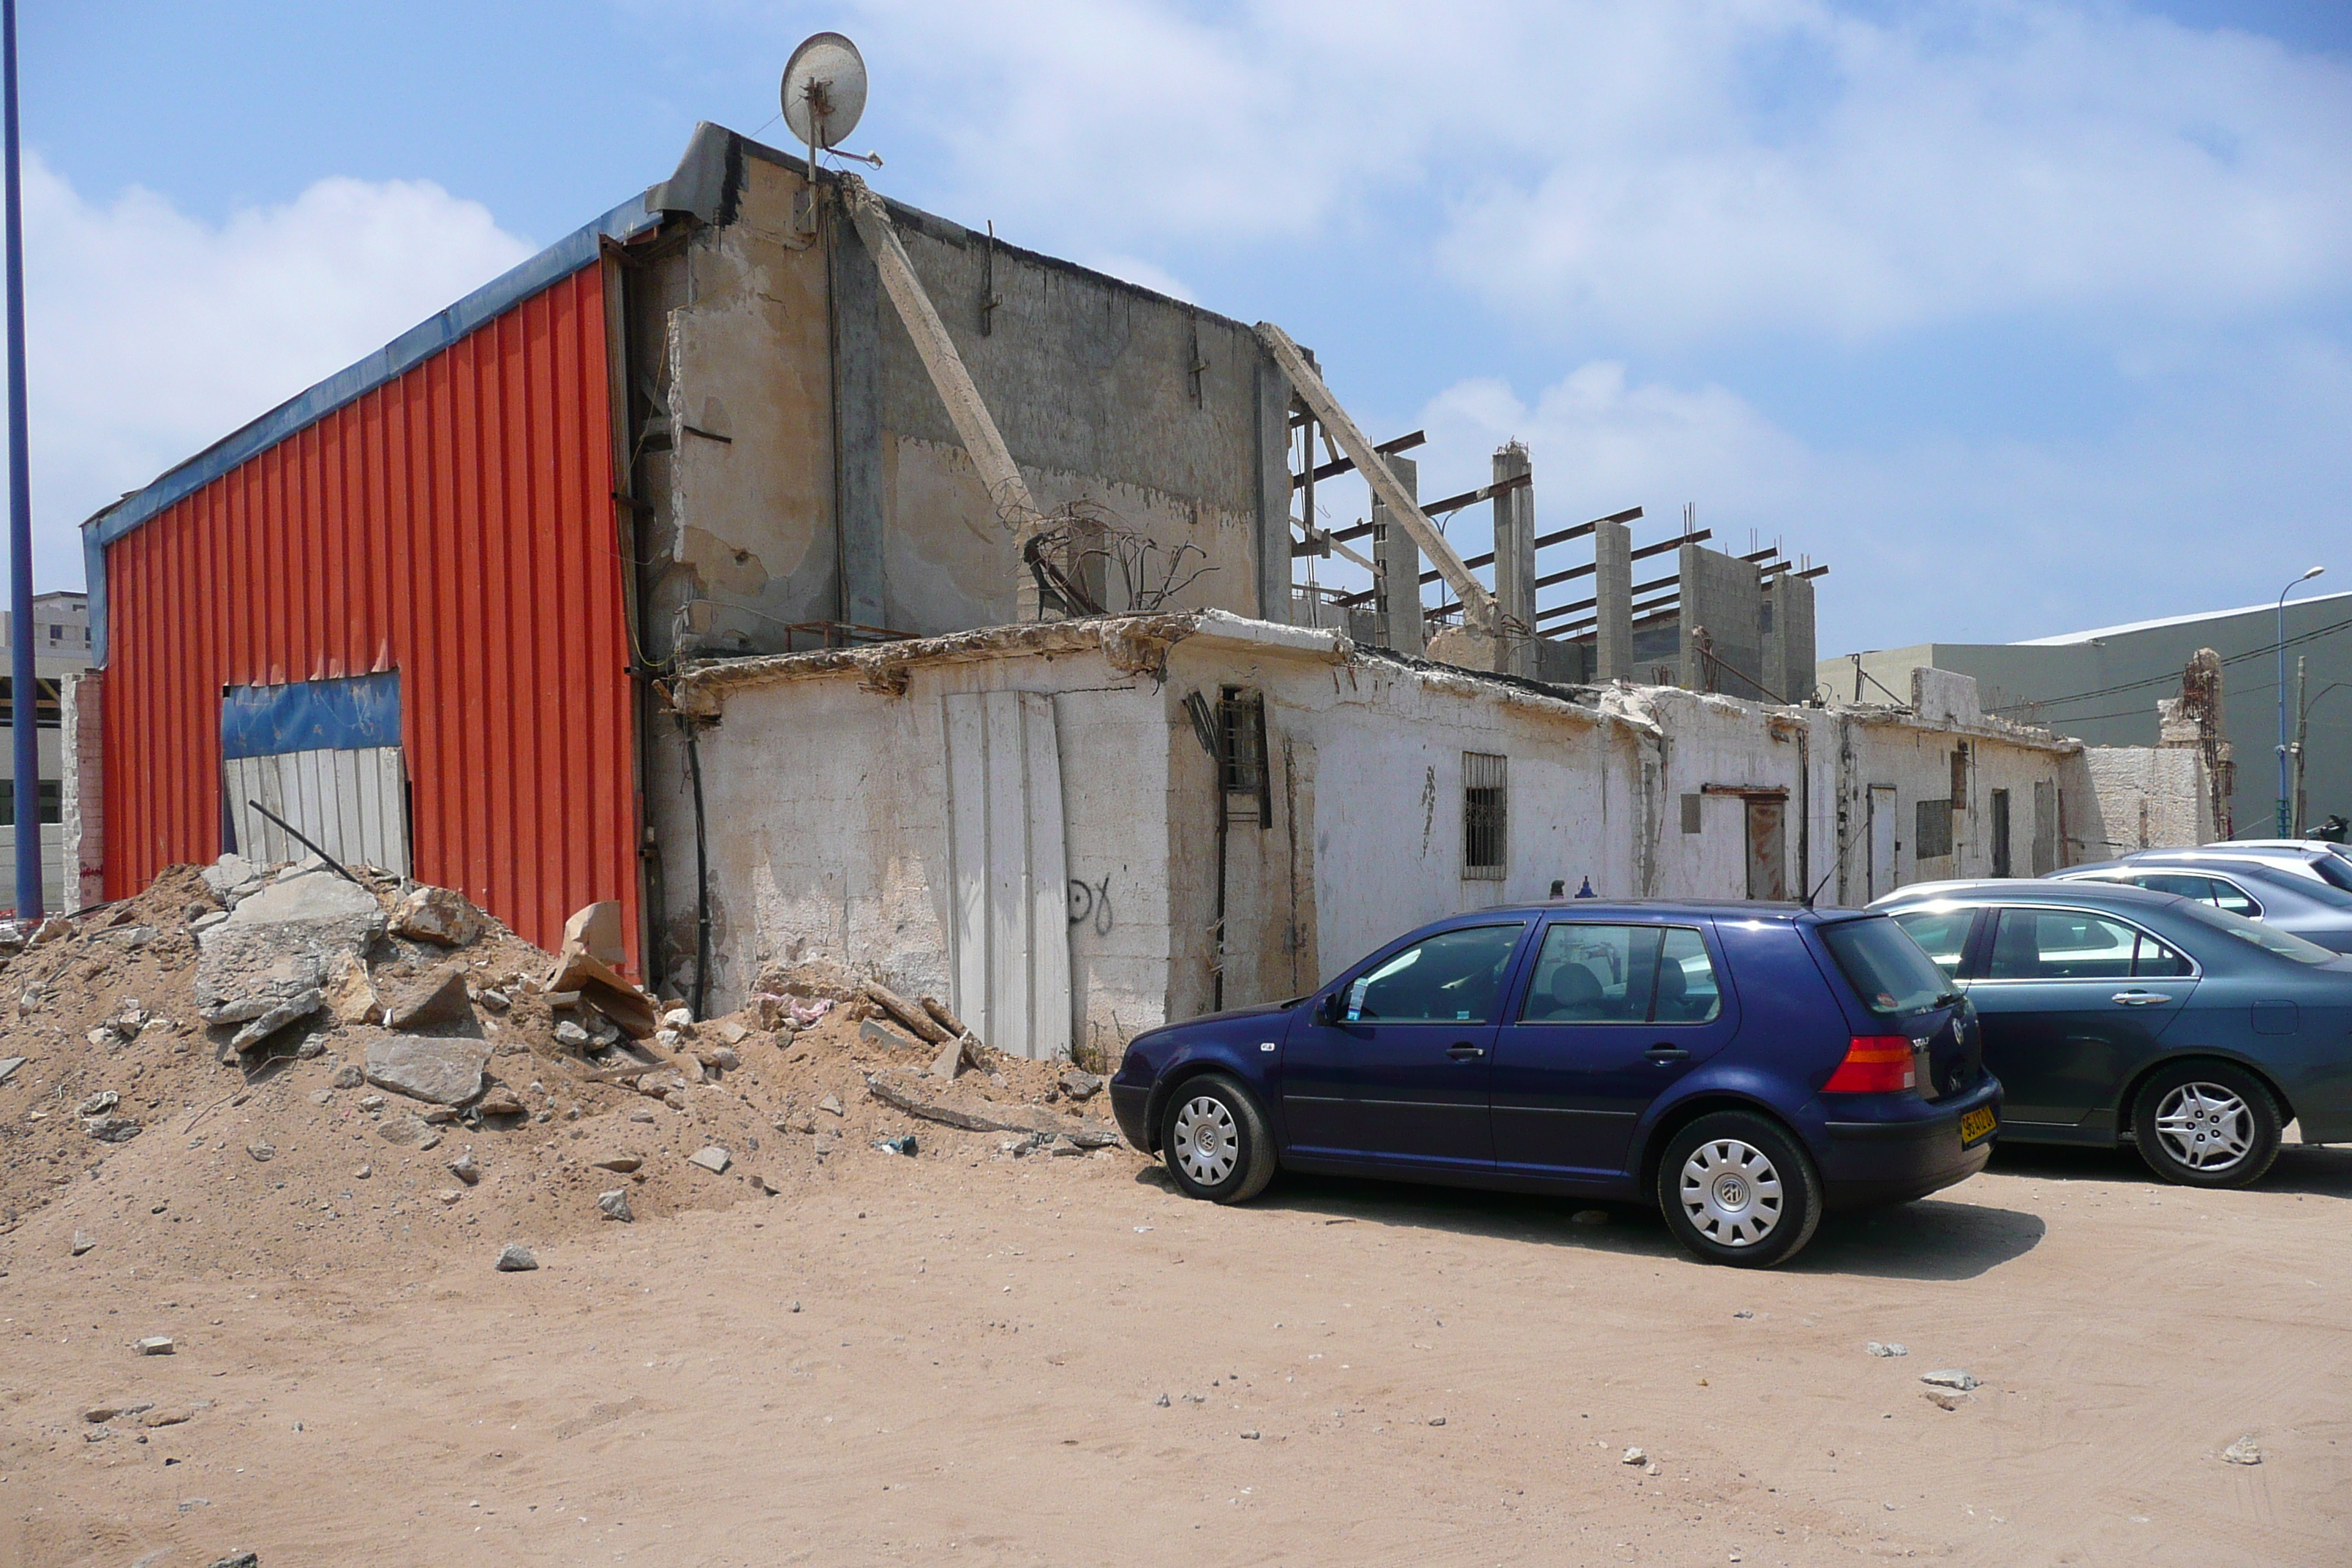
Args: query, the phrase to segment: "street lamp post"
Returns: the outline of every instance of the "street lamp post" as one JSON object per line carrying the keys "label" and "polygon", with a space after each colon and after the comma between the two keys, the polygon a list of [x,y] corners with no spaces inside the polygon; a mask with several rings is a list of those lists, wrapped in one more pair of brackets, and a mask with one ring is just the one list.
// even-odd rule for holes
{"label": "street lamp post", "polygon": [[2275,612],[2278,687],[2278,715],[2276,837],[2293,837],[2289,778],[2289,755],[2284,622],[2284,601],[2295,586],[2323,574],[2326,567],[2315,564],[2287,584],[2277,598]]}

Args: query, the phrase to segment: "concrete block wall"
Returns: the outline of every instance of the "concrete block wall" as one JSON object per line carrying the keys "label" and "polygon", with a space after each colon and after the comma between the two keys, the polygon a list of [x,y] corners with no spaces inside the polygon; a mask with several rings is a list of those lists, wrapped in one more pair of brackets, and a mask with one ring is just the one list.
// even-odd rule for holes
{"label": "concrete block wall", "polygon": [[103,902],[105,837],[102,758],[103,671],[89,670],[61,678],[60,760],[62,821],[57,829],[63,840],[65,913]]}
{"label": "concrete block wall", "polygon": [[2103,859],[2146,848],[2189,847],[2210,842],[2219,836],[2213,814],[2210,774],[2199,752],[2191,747],[2088,747],[2084,753],[2096,816],[2086,819],[2082,836],[2083,859]]}
{"label": "concrete block wall", "polygon": [[[1749,700],[1770,700],[1758,678],[1763,669],[1762,588],[1755,564],[1698,545],[1686,543],[1680,548],[1679,684],[1696,690],[1714,690]],[[1710,641],[1712,660],[1700,659],[1696,638],[1702,628]]]}

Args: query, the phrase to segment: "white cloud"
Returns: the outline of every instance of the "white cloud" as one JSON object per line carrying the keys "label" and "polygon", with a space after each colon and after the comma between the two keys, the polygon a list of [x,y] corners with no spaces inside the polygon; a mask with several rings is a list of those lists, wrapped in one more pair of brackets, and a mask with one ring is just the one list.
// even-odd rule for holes
{"label": "white cloud", "polygon": [[1376,244],[1433,247],[1457,280],[1520,316],[1667,340],[1748,327],[1864,336],[2008,310],[2146,311],[2210,321],[2343,288],[2352,268],[2352,71],[2243,33],[2198,31],[2123,9],[2035,0],[1960,0],[1870,20],[1816,0],[1471,0],[1437,16],[1423,6],[1318,0],[1209,13],[1169,0],[1025,0],[988,7],[872,0],[876,50],[954,160],[952,199],[1047,231],[1049,244],[1214,251],[1361,234]]}
{"label": "white cloud", "polygon": [[499,228],[488,211],[426,182],[321,180],[285,205],[241,210],[215,226],[189,216],[155,194],[133,187],[109,203],[90,202],[29,153],[25,165],[31,458],[36,500],[37,578],[44,587],[79,580],[82,565],[76,527],[88,514],[365,354],[525,258],[533,247]]}
{"label": "white cloud", "polygon": [[[2339,435],[2352,413],[2352,354],[2320,340],[2291,334],[2253,344],[2140,416],[2092,437],[2035,440],[1930,436],[1887,447],[1843,448],[1801,439],[1723,386],[1686,389],[1633,379],[1616,363],[1586,363],[1527,403],[1496,381],[1467,381],[1443,391],[1423,411],[1433,451],[1481,455],[1507,439],[1525,440],[1534,454],[1539,530],[1639,504],[1648,509],[1637,543],[1674,531],[1683,501],[1696,501],[1713,547],[1745,553],[1750,534],[1833,566],[1822,586],[1819,635],[1823,654],[1923,641],[2007,641],[2149,616],[2264,601],[2307,563],[2315,543],[2343,536],[2344,494],[2352,493],[2352,458]],[[1486,548],[1485,509],[1475,509],[1453,532],[1465,554]],[[1423,468],[1423,495],[1476,484],[1483,476]]]}

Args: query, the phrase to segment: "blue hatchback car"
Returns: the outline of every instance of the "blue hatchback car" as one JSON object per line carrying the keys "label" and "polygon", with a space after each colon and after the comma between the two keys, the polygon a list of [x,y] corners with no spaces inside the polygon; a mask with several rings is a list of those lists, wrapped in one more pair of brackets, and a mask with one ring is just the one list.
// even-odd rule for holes
{"label": "blue hatchback car", "polygon": [[1762,1268],[1784,1261],[1806,1245],[1825,1208],[1905,1202],[1964,1179],[1986,1164],[1995,1133],[2001,1086],[1984,1071],[1972,1006],[1899,926],[1881,915],[1780,905],[1583,901],[1485,910],[1436,921],[1384,946],[1310,996],[1196,1018],[1139,1035],[1109,1085],[1116,1116],[1133,1146],[1163,1155],[1178,1186],[1194,1196],[1233,1204],[1256,1196],[1280,1168],[1657,1203],[1680,1242],[1703,1259]]}

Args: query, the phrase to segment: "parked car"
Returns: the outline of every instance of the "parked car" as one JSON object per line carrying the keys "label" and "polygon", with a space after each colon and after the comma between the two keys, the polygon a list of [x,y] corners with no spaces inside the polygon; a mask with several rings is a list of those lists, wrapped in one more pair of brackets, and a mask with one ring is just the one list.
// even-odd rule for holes
{"label": "parked car", "polygon": [[1109,1086],[1115,1114],[1133,1146],[1162,1154],[1175,1184],[1190,1195],[1231,1204],[1255,1197],[1280,1168],[1657,1203],[1680,1242],[1702,1259],[1761,1268],[1783,1262],[1806,1245],[1824,1208],[1906,1201],[1967,1178],[1988,1161],[2002,1089],[1981,1068],[1972,1009],[1897,926],[1881,916],[1782,905],[1579,901],[1455,915],[1386,944],[1309,996],[1176,1023],[1137,1037]]}
{"label": "parked car", "polygon": [[2054,880],[2105,880],[2197,899],[2226,911],[2273,924],[2336,952],[2352,952],[2352,895],[2326,879],[2278,863],[2210,848],[2191,851],[2144,851],[2115,860],[2071,868],[2054,874]]}
{"label": "parked car", "polygon": [[2002,1137],[2013,1141],[2113,1146],[2128,1141],[2159,1177],[2193,1186],[2242,1186],[2260,1179],[2274,1159],[2285,1123],[2299,1120],[2305,1142],[2352,1141],[2352,959],[2202,899],[2096,879],[1952,882],[1913,886],[1877,902],[1967,994],[1981,1022],[1985,1064],[2005,1085]]}
{"label": "parked car", "polygon": [[2199,854],[2253,858],[2299,875],[2321,880],[2352,893],[2352,849],[2341,843],[2306,837],[2301,839],[2263,839],[2221,841],[2188,850],[2149,850],[2137,853],[2151,857],[2179,854]]}

